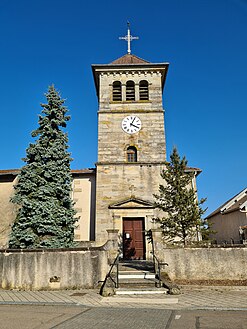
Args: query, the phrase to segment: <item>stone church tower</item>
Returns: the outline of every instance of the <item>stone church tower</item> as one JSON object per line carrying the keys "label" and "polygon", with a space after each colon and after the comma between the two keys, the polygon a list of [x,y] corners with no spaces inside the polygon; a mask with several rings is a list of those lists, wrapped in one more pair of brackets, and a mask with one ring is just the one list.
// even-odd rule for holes
{"label": "stone church tower", "polygon": [[99,103],[98,118],[98,161],[96,165],[96,241],[99,246],[108,239],[108,233],[118,229],[120,246],[123,250],[123,258],[136,258],[145,259],[148,248],[144,232],[155,227],[152,219],[155,215],[153,204],[154,199],[153,194],[157,193],[161,179],[160,174],[166,160],[166,148],[164,122],[164,112],[162,102],[162,95],[169,64],[165,63],[151,63],[130,53],[130,32],[128,29],[128,42],[129,48],[127,54],[109,64],[97,65],[92,66]]}

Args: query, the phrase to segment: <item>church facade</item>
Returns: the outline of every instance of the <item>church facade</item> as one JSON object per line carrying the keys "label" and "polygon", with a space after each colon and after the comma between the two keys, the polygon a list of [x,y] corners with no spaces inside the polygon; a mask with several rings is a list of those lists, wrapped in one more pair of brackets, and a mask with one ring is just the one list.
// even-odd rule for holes
{"label": "church facade", "polygon": [[[153,218],[158,215],[153,203],[154,199],[153,194],[158,192],[159,184],[165,184],[160,175],[164,167],[166,159],[166,146],[164,120],[164,111],[162,103],[162,95],[166,80],[169,63],[151,63],[129,53],[108,64],[92,65],[92,68],[99,105],[98,114],[98,159],[95,168],[80,170],[72,170],[73,182],[73,198],[79,219],[75,234],[75,241],[93,241],[93,245],[102,245],[108,240],[110,232],[118,232],[120,248],[125,259],[135,258],[142,259],[148,258],[151,250],[145,236],[145,232],[157,228]],[[15,215],[15,206],[8,201],[13,193],[13,186],[17,180],[18,170],[0,170],[0,247],[6,248],[8,244],[8,238]],[[196,168],[187,168],[195,173],[192,183],[195,187],[195,180],[200,171]]]}

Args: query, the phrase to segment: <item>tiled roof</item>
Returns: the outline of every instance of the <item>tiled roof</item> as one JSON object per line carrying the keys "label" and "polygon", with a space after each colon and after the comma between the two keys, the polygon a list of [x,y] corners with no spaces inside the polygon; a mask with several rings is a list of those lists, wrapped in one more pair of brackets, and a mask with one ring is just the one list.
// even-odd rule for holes
{"label": "tiled roof", "polygon": [[135,55],[131,54],[127,54],[117,59],[110,63],[111,64],[142,64],[147,64],[151,63],[147,61],[142,59]]}
{"label": "tiled roof", "polygon": [[87,168],[85,169],[72,169],[71,171],[72,175],[75,174],[88,174],[93,173],[95,172],[95,168]]}
{"label": "tiled roof", "polygon": [[223,210],[223,212],[230,212],[234,210],[239,209],[241,205],[247,201],[247,194],[244,194],[246,195],[241,198],[242,199],[236,200],[236,202],[226,209]]}
{"label": "tiled roof", "polygon": [[[234,211],[239,210],[240,206],[247,201],[247,196],[246,191],[244,195],[243,192],[247,189],[246,188],[244,189],[233,197],[228,200],[219,207],[217,209],[207,216],[207,220],[208,219],[219,213],[225,214],[226,213]],[[243,196],[240,198],[237,197],[240,195],[243,194]],[[228,205],[229,203],[229,207]]]}
{"label": "tiled roof", "polygon": [[196,176],[200,174],[202,171],[200,168],[192,167],[186,167],[185,172],[187,171],[188,172],[196,172]]}
{"label": "tiled roof", "polygon": [[169,63],[152,63],[138,57],[138,56],[131,54],[127,54],[115,60],[108,64],[92,64],[92,68],[94,79],[97,95],[99,99],[100,74],[104,72],[111,72],[115,70],[120,72],[122,70],[133,70],[131,69],[138,70],[157,70],[161,73],[162,89],[163,90],[169,66]]}
{"label": "tiled roof", "polygon": [[[71,171],[72,175],[75,174],[88,174],[93,173],[95,172],[95,168],[87,168],[85,169],[72,169]],[[18,175],[20,173],[20,169],[10,169],[6,170],[0,170],[0,175],[4,176],[5,175]]]}
{"label": "tiled roof", "polygon": [[6,170],[0,170],[0,175],[17,175],[21,172],[20,171],[19,169],[8,169]]}

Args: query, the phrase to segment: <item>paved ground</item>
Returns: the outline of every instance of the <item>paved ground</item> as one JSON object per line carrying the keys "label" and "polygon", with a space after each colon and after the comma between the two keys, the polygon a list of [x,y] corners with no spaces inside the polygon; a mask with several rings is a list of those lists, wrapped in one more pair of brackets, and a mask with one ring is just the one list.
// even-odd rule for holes
{"label": "paved ground", "polygon": [[247,310],[247,287],[187,287],[181,288],[182,294],[177,296],[161,295],[145,295],[141,296],[133,295],[129,295],[109,297],[101,297],[97,290],[83,290],[45,291],[12,291],[0,290],[0,305],[12,304],[17,305],[58,305],[96,307],[106,307],[143,308],[150,307],[164,309],[201,309],[224,310]]}
{"label": "paved ground", "polygon": [[178,311],[180,312],[175,311],[155,309],[137,309],[101,308],[94,308],[83,312],[72,319],[66,321],[57,326],[53,327],[55,329],[67,329],[71,328],[76,329],[83,328],[106,329],[111,329],[115,328],[120,329],[132,328],[137,329],[247,329],[246,319],[247,321],[247,315],[243,312],[221,311]]}
{"label": "paved ground", "polygon": [[247,314],[243,311],[225,311],[203,310],[172,310],[152,308],[128,308],[69,306],[53,305],[55,306],[41,305],[0,305],[0,329],[7,329],[79,329],[83,328],[90,329],[164,329],[247,329]]}
{"label": "paved ground", "polygon": [[81,328],[108,329],[114,328],[121,329],[193,329],[247,329],[247,287],[186,287],[182,288],[182,295],[176,296],[160,295],[162,296],[146,295],[140,297],[128,295],[103,298],[98,294],[98,290],[62,291],[39,291],[35,292],[15,291],[6,291],[0,290],[0,329],[18,329],[22,328],[29,329],[77,329]]}

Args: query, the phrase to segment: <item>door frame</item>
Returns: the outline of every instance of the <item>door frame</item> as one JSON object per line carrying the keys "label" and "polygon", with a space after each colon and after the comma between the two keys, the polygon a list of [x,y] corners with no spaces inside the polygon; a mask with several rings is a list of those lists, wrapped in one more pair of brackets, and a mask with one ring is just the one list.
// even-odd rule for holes
{"label": "door frame", "polygon": [[125,240],[124,233],[124,221],[127,220],[140,220],[142,223],[142,229],[143,241],[142,248],[143,256],[142,260],[145,260],[146,258],[146,247],[145,230],[145,217],[141,216],[126,216],[122,217],[122,243],[123,259],[124,259],[128,260],[124,257],[125,255],[124,244]]}

